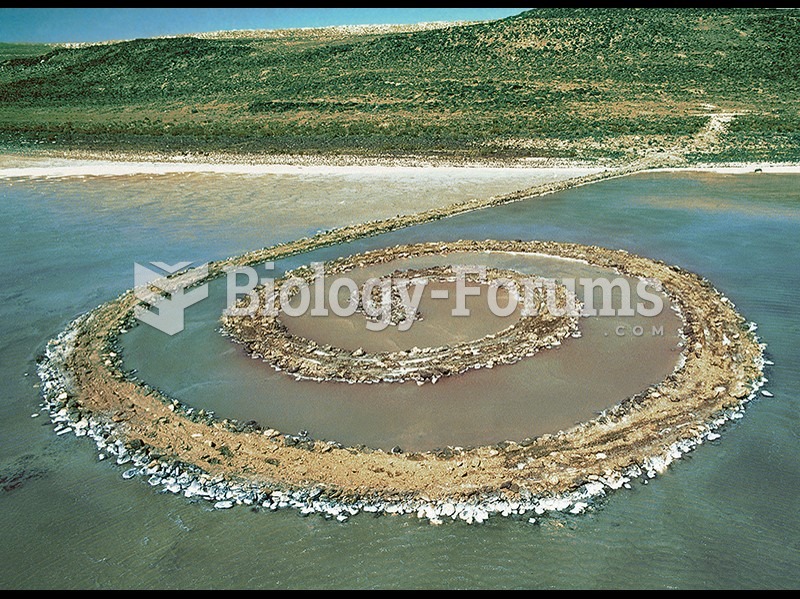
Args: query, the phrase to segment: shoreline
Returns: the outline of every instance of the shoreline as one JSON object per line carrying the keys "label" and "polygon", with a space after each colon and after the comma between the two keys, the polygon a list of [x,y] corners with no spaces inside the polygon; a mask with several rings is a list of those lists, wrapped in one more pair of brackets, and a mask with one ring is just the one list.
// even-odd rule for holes
{"label": "shoreline", "polygon": [[622,166],[624,162],[535,157],[525,158],[492,158],[476,159],[457,156],[408,154],[396,155],[320,154],[246,154],[207,152],[201,153],[161,153],[141,151],[122,152],[102,151],[95,152],[79,150],[55,151],[42,150],[24,151],[0,146],[0,171],[9,168],[43,168],[74,167],[83,169],[82,174],[101,174],[112,171],[137,173],[140,168],[177,172],[217,172],[265,173],[287,169],[363,168],[368,167],[395,168],[507,168],[602,169]]}
{"label": "shoreline", "polygon": [[420,164],[416,166],[380,164],[370,165],[307,165],[285,164],[243,165],[178,163],[133,163],[95,162],[89,161],[74,165],[51,165],[45,166],[0,168],[0,180],[5,179],[35,178],[110,177],[146,175],[154,176],[180,174],[220,174],[253,176],[268,175],[308,175],[315,176],[338,175],[356,175],[390,173],[415,173],[434,169],[439,173],[462,173],[466,170],[473,172],[549,171],[574,177],[601,171],[600,168],[571,166],[553,167],[529,166],[506,167],[481,165],[467,166],[432,166]]}
{"label": "shoreline", "polygon": [[[259,156],[257,161],[236,155],[200,156],[175,155],[170,159],[163,156],[147,155],[54,156],[31,154],[4,153],[0,149],[0,180],[29,178],[107,177],[137,175],[206,174],[255,175],[350,175],[392,173],[417,173],[424,169],[434,169],[439,173],[462,173],[466,170],[488,172],[551,171],[558,174],[577,177],[631,166],[636,163],[602,163],[565,159],[526,159],[471,161],[411,156],[404,157],[314,156],[292,155]],[[655,164],[636,169],[640,172],[656,173],[687,172],[709,172],[719,174],[743,174],[756,172],[782,174],[800,174],[800,163],[704,163],[671,165]]]}

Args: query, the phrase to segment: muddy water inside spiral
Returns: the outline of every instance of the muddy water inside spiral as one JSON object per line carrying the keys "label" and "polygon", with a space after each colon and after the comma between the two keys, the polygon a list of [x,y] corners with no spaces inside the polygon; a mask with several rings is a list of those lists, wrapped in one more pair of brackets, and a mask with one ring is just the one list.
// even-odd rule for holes
{"label": "muddy water inside spiral", "polygon": [[[138,376],[189,405],[215,412],[218,416],[249,420],[289,433],[308,431],[313,438],[339,441],[344,444],[421,451],[450,446],[486,445],[509,439],[518,440],[568,428],[665,378],[675,367],[680,351],[679,320],[664,296],[664,309],[657,317],[615,316],[580,318],[580,338],[566,338],[562,344],[512,365],[481,369],[420,386],[412,382],[365,385],[297,380],[246,354],[242,347],[219,335],[219,317],[226,298],[224,280],[210,285],[210,298],[190,314],[185,331],[171,339],[149,327],[139,326],[122,336],[126,366],[136,368]],[[375,349],[449,342],[501,330],[505,325],[475,297],[469,306],[476,308],[469,318],[451,316],[452,302],[429,298],[422,311],[435,311],[430,320],[417,322],[419,337],[409,342],[394,329],[385,338],[366,331],[362,314],[349,319],[306,318],[298,318],[295,330],[321,343],[336,342],[345,347],[365,347],[374,342]],[[530,255],[466,253],[400,260],[359,272],[360,276],[386,275],[398,269],[461,264],[513,269],[522,273],[564,280],[585,278],[615,280],[617,273],[574,261]],[[619,308],[620,296],[615,292],[612,305]],[[575,289],[583,301],[582,286]],[[629,283],[635,292],[636,280]]]}
{"label": "muddy water inside spiral", "polygon": [[[290,334],[314,340],[320,345],[329,345],[355,351],[362,349],[368,353],[388,352],[466,343],[508,328],[519,321],[522,304],[518,301],[512,313],[506,315],[492,310],[488,284],[464,283],[470,294],[463,294],[463,307],[470,315],[453,316],[459,291],[457,282],[432,278],[424,285],[408,285],[407,292],[411,301],[396,322],[383,313],[381,303],[372,308],[373,319],[361,310],[349,315],[337,315],[333,309],[327,307],[328,315],[316,316],[309,310],[295,317],[282,314],[281,319]],[[359,295],[363,298],[366,280],[370,279],[363,268],[343,275],[354,282]],[[506,288],[500,286],[492,297],[498,308],[505,309],[512,301]],[[330,290],[336,278],[328,277],[321,288],[320,305],[332,306]],[[349,290],[342,289],[335,300],[337,306],[345,307],[352,296]],[[415,293],[419,294],[418,303],[413,301]]]}

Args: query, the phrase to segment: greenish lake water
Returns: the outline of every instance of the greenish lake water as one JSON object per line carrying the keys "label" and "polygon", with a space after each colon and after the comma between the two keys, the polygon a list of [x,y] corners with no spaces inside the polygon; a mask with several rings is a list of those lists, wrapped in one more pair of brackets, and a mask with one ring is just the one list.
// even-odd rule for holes
{"label": "greenish lake water", "polygon": [[[585,515],[556,517],[537,524],[497,517],[478,527],[450,521],[438,528],[412,517],[358,515],[343,524],[316,516],[304,518],[293,512],[212,511],[208,505],[156,492],[141,479],[121,480],[122,468],[98,459],[89,440],[54,435],[45,415],[30,417],[39,410],[34,361],[47,342],[77,316],[132,286],[132,262],[214,260],[337,225],[371,218],[375,202],[409,193],[409,181],[268,176],[174,175],[0,181],[0,246],[3,255],[0,294],[0,529],[2,533],[0,588],[796,588],[800,583],[800,489],[798,308],[800,284],[800,175],[653,173],[608,181],[511,205],[485,210],[314,253],[321,259],[397,243],[465,239],[551,239],[620,248],[679,265],[709,278],[758,328],[772,362],[767,388],[775,395],[751,402],[744,418],[727,427],[719,441],[707,443],[648,484],[617,492]],[[414,192],[444,203],[455,193],[483,196],[522,187],[518,181],[459,183],[414,181]],[[195,377],[203,365],[173,352],[176,391],[201,394],[218,382]],[[307,210],[312,191],[332,206],[352,205],[369,193],[374,199],[342,213]],[[224,353],[238,351],[215,333],[202,333]],[[203,318],[189,316],[189,333]],[[179,381],[182,363],[192,382]],[[285,268],[311,260],[303,255]]]}

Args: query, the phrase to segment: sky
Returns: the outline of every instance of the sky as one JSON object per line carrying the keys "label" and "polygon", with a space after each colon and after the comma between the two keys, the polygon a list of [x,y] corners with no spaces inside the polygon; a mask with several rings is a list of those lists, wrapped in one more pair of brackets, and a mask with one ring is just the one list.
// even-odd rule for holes
{"label": "sky", "polygon": [[259,8],[159,9],[155,8],[1,8],[0,13],[0,42],[91,42],[129,39],[233,29],[274,29],[361,24],[406,24],[435,21],[484,20],[503,18],[526,10],[521,8]]}

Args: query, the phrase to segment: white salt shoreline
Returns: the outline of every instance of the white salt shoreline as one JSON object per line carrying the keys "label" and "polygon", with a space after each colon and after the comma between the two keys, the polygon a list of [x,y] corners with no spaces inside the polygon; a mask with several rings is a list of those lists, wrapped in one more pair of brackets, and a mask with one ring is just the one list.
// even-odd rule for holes
{"label": "white salt shoreline", "polygon": [[[314,176],[331,175],[409,175],[424,172],[435,172],[443,175],[472,174],[494,174],[530,172],[540,174],[551,174],[559,178],[571,178],[613,169],[609,167],[582,165],[537,165],[534,161],[530,165],[517,163],[509,166],[501,166],[477,163],[458,165],[372,163],[368,164],[329,164],[277,163],[249,164],[173,161],[118,161],[108,160],[37,158],[20,160],[17,156],[0,155],[0,179],[33,178],[52,178],[187,174],[194,173],[248,175],[310,175]],[[773,163],[735,163],[729,164],[699,165],[645,169],[637,172],[704,172],[722,174],[744,174],[759,171],[765,173],[800,173],[800,163],[779,164]]]}
{"label": "white salt shoreline", "polygon": [[539,174],[550,173],[561,178],[571,178],[602,171],[601,167],[573,166],[566,167],[554,166],[493,166],[481,164],[460,166],[371,164],[334,165],[318,164],[253,164],[174,162],[123,162],[99,160],[65,159],[47,159],[32,162],[30,166],[18,166],[2,167],[4,157],[0,156],[0,179],[27,178],[51,178],[150,175],[184,174],[195,173],[246,175],[346,175],[417,174],[423,172],[435,172],[444,175],[505,173],[520,173],[528,171]]}

